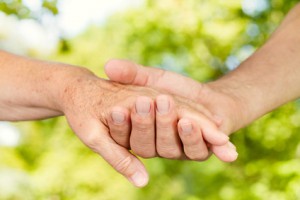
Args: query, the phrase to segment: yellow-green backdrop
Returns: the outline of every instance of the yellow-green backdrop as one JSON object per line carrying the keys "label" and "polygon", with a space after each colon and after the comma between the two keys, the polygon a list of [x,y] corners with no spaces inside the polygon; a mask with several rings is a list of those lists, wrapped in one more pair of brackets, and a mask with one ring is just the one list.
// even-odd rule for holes
{"label": "yellow-green backdrop", "polygon": [[[182,200],[214,199],[229,200],[250,200],[261,199],[284,200],[300,199],[300,133],[300,104],[295,101],[278,109],[235,134],[231,137],[239,152],[239,159],[232,164],[223,163],[214,158],[201,163],[157,159],[144,160],[149,171],[151,180],[148,186],[137,190],[100,158],[85,147],[73,134],[63,117],[41,121],[16,123],[22,134],[21,143],[15,147],[0,147],[0,199],[14,200],[21,199],[74,200],[113,199]],[[213,80],[232,69],[265,42],[278,25],[288,11],[297,1],[272,0],[254,1],[264,3],[253,10],[247,10],[242,6],[245,1],[229,0],[189,0],[185,1],[175,0],[147,0],[143,6],[116,13],[103,24],[90,26],[81,34],[73,38],[61,38],[56,51],[48,56],[40,56],[36,51],[26,51],[27,55],[87,67],[104,78],[103,67],[106,61],[111,58],[124,58],[150,66],[158,67],[184,74],[202,82]],[[20,0],[0,1],[0,9],[4,14],[17,16],[18,20],[32,18],[38,21],[40,16],[34,15]],[[43,0],[43,12],[54,17],[59,12],[56,0]]]}

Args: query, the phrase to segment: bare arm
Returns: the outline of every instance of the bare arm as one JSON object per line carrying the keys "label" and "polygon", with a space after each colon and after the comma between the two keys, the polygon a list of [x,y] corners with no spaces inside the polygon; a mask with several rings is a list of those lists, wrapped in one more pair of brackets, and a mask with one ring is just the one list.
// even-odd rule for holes
{"label": "bare arm", "polygon": [[47,118],[61,115],[65,115],[71,127],[82,142],[94,151],[100,155],[120,173],[122,174],[136,186],[143,186],[147,183],[148,177],[147,173],[142,163],[126,149],[118,145],[110,136],[107,127],[107,118],[111,106],[118,104],[128,108],[135,100],[135,95],[143,93],[152,96],[156,93],[150,90],[147,91],[136,88],[130,88],[108,82],[95,76],[89,71],[82,68],[59,63],[53,63],[35,60],[15,55],[0,51],[0,120],[15,121]]}
{"label": "bare arm", "polygon": [[112,80],[126,84],[145,85],[164,89],[171,93],[191,99],[203,105],[220,118],[222,122],[221,129],[228,134],[245,126],[261,116],[267,113],[285,103],[300,97],[300,3],[293,8],[282,23],[266,44],[261,47],[257,52],[244,62],[236,69],[223,77],[210,83],[204,84],[199,83],[191,79],[172,72],[151,68],[146,68],[128,61],[114,60],[110,62],[106,65],[106,72],[109,78]]}
{"label": "bare arm", "polygon": [[264,45],[248,59],[244,62],[236,69],[231,72],[220,79],[207,85],[211,86],[214,89],[238,98],[243,108],[242,116],[242,120],[238,127],[234,127],[234,131],[242,127],[263,115],[283,104],[296,99],[300,97],[300,3],[293,9],[292,9],[280,26],[271,37],[265,45]]}
{"label": "bare arm", "polygon": [[[65,115],[70,126],[82,142],[94,151],[99,154],[120,173],[135,185],[140,187],[147,184],[148,176],[143,164],[133,155],[129,152],[127,148],[118,144],[110,135],[109,124],[112,119],[111,115],[112,107],[122,107],[129,115],[130,113],[138,119],[142,116],[148,116],[149,130],[155,130],[155,105],[153,100],[160,92],[150,87],[126,86],[104,80],[96,76],[91,72],[84,68],[58,63],[45,62],[14,55],[1,51],[0,52],[0,120],[14,121],[40,119],[52,117],[61,115]],[[228,137],[220,132],[215,124],[201,114],[205,109],[199,105],[183,98],[173,96],[174,102],[170,96],[170,102],[174,108],[174,122],[168,128],[176,128],[177,118],[182,119],[186,118],[189,119],[192,135],[197,136],[197,143],[191,143],[188,136],[182,138],[188,138],[185,146],[192,159],[199,160],[205,159],[209,155],[206,144],[203,140],[203,138],[212,145],[223,146],[228,152],[229,156],[223,153],[219,153],[227,162],[236,159],[237,155],[233,147],[225,146],[228,142]],[[153,157],[158,156],[155,147],[155,134],[148,134],[144,129],[140,129],[145,131],[130,138],[130,145],[134,147],[135,153],[140,156],[149,157]],[[145,96],[140,105],[134,103],[139,95]],[[139,151],[142,147],[149,147],[152,149],[147,148],[147,152]],[[141,124],[137,121],[132,124],[133,128]],[[197,125],[202,123],[206,124],[202,130]],[[145,97],[149,105],[144,108],[145,101]],[[186,127],[186,123],[181,123],[182,127]],[[116,134],[121,134],[117,130]],[[132,126],[128,126],[128,130]],[[194,154],[195,150],[198,154]]]}
{"label": "bare arm", "polygon": [[89,74],[91,75],[92,73],[82,68],[64,65],[64,64],[45,62],[14,55],[0,50],[0,120],[16,121],[25,120],[40,119],[63,115],[60,104],[62,103],[63,90],[67,85],[68,81],[71,81],[72,75]]}

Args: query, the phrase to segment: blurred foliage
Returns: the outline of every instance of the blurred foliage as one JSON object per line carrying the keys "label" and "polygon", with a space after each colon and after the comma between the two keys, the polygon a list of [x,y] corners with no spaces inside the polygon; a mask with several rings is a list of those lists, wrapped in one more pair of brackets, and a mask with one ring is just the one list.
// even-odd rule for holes
{"label": "blurred foliage", "polygon": [[[0,0],[0,11],[1,11],[9,15],[14,15],[21,19],[28,18],[33,18],[38,20],[40,16],[41,15],[37,15],[37,13],[33,12],[24,4],[22,0]],[[58,14],[58,11],[57,6],[58,0],[41,0],[41,9],[39,10],[40,14],[50,13],[50,14],[54,15]]]}
{"label": "blurred foliage", "polygon": [[[232,137],[239,150],[239,160],[231,164],[221,162],[214,158],[202,163],[163,160],[159,159],[145,160],[151,176],[150,184],[146,188],[136,189],[131,186],[106,163],[88,150],[73,136],[64,119],[60,118],[36,122],[17,124],[23,132],[22,144],[15,148],[0,148],[0,199],[129,199],[196,200],[203,199],[212,200],[216,199],[227,200],[239,199],[243,200],[268,199],[277,200],[300,199],[300,142],[300,105],[296,102],[292,102],[265,116]],[[103,76],[103,66],[108,59],[117,57],[136,61],[145,65],[160,67],[190,76],[200,81],[209,81],[227,72],[263,44],[278,25],[288,11],[298,1],[268,0],[266,8],[252,15],[245,13],[239,1],[205,0],[194,0],[184,1],[176,0],[154,1],[148,0],[143,7],[129,10],[113,15],[105,25],[92,27],[76,38],[62,41],[57,53],[49,59],[56,60],[77,65],[87,66],[97,74]],[[17,2],[21,5],[22,1],[8,1]]]}

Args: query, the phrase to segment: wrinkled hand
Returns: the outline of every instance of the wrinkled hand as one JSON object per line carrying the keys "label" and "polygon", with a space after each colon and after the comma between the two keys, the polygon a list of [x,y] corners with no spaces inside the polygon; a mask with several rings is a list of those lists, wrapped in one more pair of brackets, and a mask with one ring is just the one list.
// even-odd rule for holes
{"label": "wrinkled hand", "polygon": [[[122,85],[103,80],[91,74],[81,74],[72,78],[65,88],[62,97],[61,109],[65,115],[72,129],[84,144],[100,155],[114,168],[123,175],[135,185],[141,187],[147,184],[148,180],[148,175],[142,163],[125,148],[116,143],[110,136],[108,126],[111,120],[111,113],[112,107],[118,106],[127,109],[130,113],[135,113],[137,109],[134,104],[138,96],[145,96],[153,100],[159,93],[158,91],[150,88],[135,86]],[[194,104],[190,101],[179,97],[174,97],[177,107],[177,113],[180,118],[184,118],[188,115],[191,122],[199,122],[199,113],[203,110],[201,106]],[[228,138],[220,137],[220,133],[216,127],[211,130],[207,131],[207,140],[213,144],[223,144],[227,142]],[[139,140],[140,145],[147,145],[152,146],[155,141],[155,135],[150,135],[147,140]],[[148,152],[150,157],[156,157],[156,151],[155,148]],[[154,110],[155,105],[151,102],[150,106],[151,110]],[[141,107],[144,111],[150,108]],[[151,113],[152,118],[154,118],[154,113]],[[202,136],[205,137],[205,131]],[[200,132],[200,137],[202,137]]]}
{"label": "wrinkled hand", "polygon": [[91,75],[87,75],[85,76],[81,76],[72,81],[64,91],[63,102],[63,111],[67,119],[69,124],[81,141],[95,152],[99,154],[117,171],[123,175],[136,186],[141,187],[147,184],[148,180],[148,175],[142,163],[126,149],[116,144],[109,134],[109,131],[107,127],[108,116],[109,116],[111,106],[120,104],[128,109],[135,100],[135,96],[141,92],[150,96],[154,96],[155,92],[149,89],[147,92],[139,91],[139,88],[126,87],[108,82]]}
{"label": "wrinkled hand", "polygon": [[[202,161],[207,159],[210,155],[208,146],[218,146],[228,144],[228,148],[216,155],[222,161],[230,162],[236,159],[237,155],[235,147],[230,143],[228,143],[228,136],[220,131],[215,123],[212,115],[205,108],[200,105],[195,106],[198,113],[189,110],[185,110],[184,115],[181,109],[176,108],[176,104],[171,97],[164,95],[159,95],[155,101],[156,108],[153,107],[154,102],[150,99],[146,97],[138,97],[136,103],[135,108],[131,113],[127,110],[121,107],[112,107],[112,117],[109,123],[110,134],[116,142],[124,147],[132,149],[135,154],[144,158],[151,158],[157,155],[163,158],[191,160]],[[148,108],[140,113],[138,108],[142,106]],[[192,106],[194,103],[190,103]]]}

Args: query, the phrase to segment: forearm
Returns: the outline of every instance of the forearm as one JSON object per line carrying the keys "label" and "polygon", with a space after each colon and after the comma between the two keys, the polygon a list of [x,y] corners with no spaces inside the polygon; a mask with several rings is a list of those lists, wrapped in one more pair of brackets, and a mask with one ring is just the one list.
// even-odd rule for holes
{"label": "forearm", "polygon": [[300,23],[300,5],[297,5],[287,16],[278,29],[264,46],[260,48],[257,52],[244,62],[235,70],[216,81],[209,84],[211,87],[233,96],[241,102],[244,114],[241,125],[241,127],[249,123],[270,111],[285,103],[300,97]]}
{"label": "forearm", "polygon": [[62,115],[62,110],[60,106],[60,101],[63,94],[63,90],[71,74],[82,73],[83,69],[60,64],[40,61],[14,55],[1,51],[0,52],[0,120],[16,121],[21,120],[27,120],[47,118]]}

